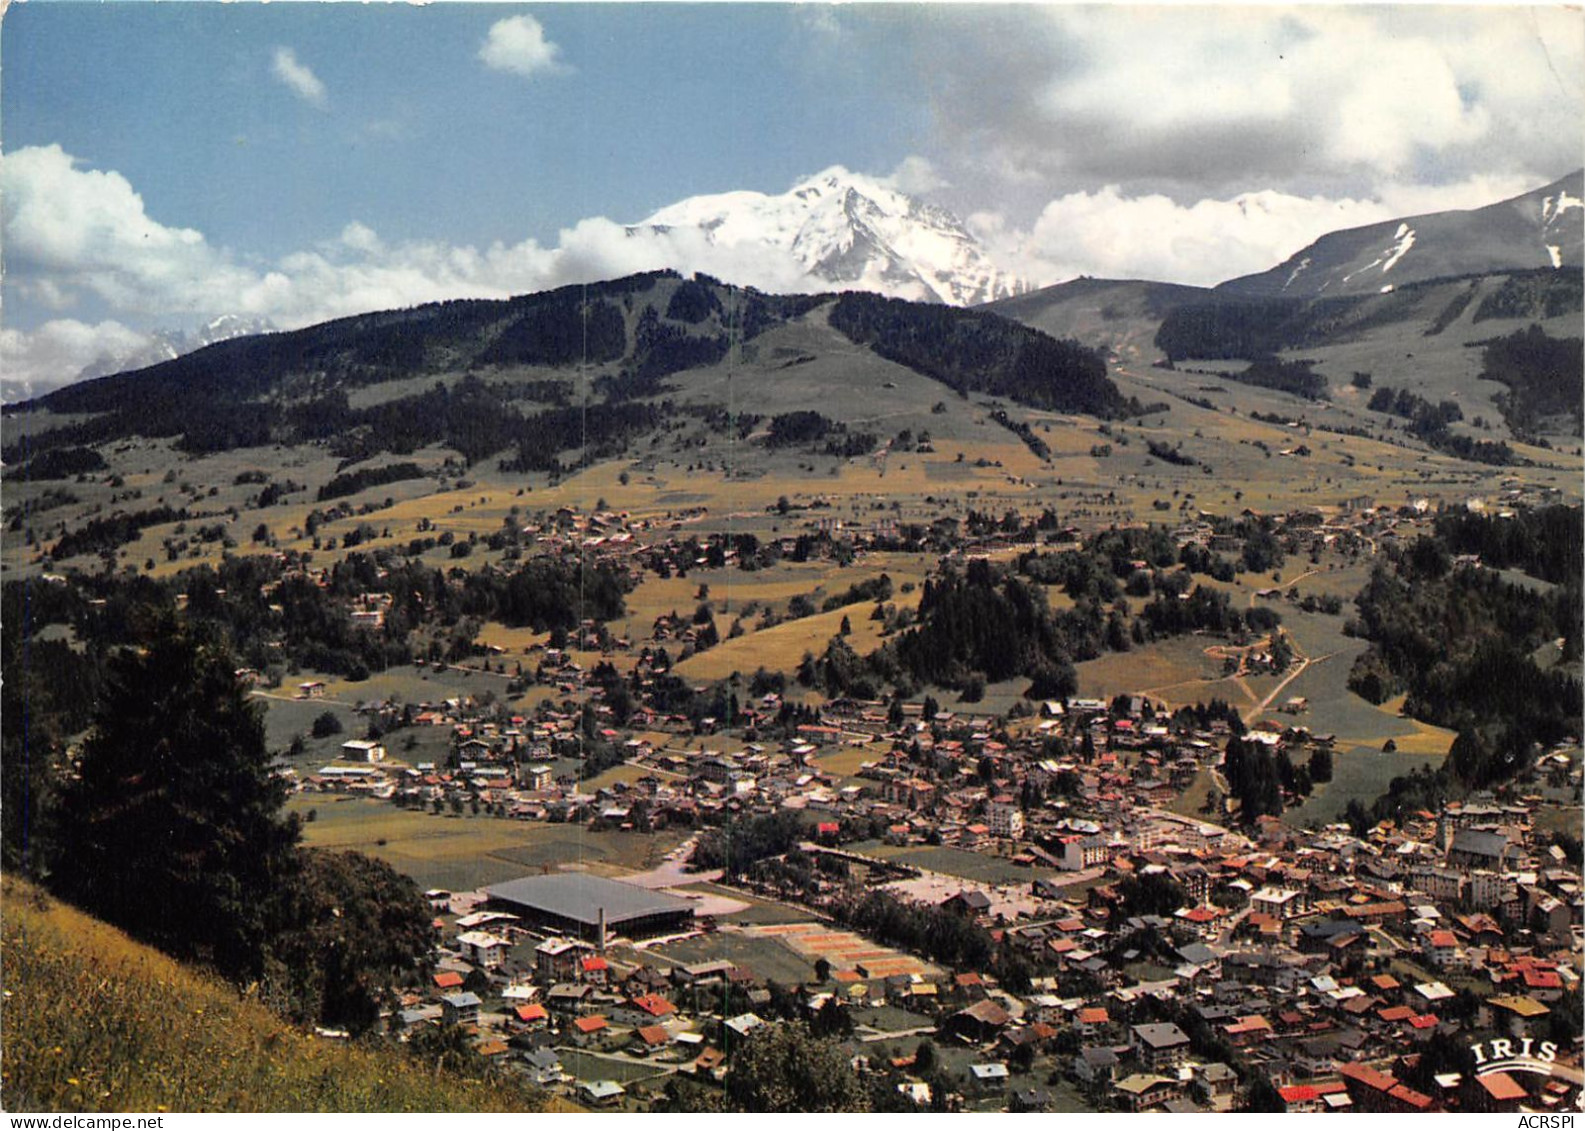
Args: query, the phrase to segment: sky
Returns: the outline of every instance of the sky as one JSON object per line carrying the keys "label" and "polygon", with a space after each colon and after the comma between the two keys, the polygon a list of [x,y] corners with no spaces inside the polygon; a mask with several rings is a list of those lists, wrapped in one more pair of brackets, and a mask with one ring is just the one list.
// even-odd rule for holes
{"label": "sky", "polygon": [[[1086,274],[1208,284],[1270,267],[1328,231],[1436,209],[1480,206],[1547,183],[1581,166],[1585,17],[1558,7],[1135,7],[1056,5],[424,4],[70,2],[25,0],[5,10],[0,42],[0,364],[8,384],[38,390],[73,379],[86,364],[135,352],[158,329],[189,329],[217,314],[243,314],[285,329],[341,315],[453,297],[499,296],[666,265],[695,270],[686,248],[632,237],[622,228],[691,195],[739,190],[782,193],[801,179],[837,165],[953,209],[1002,267],[1039,286]],[[735,282],[782,289],[786,266],[742,264]]]}

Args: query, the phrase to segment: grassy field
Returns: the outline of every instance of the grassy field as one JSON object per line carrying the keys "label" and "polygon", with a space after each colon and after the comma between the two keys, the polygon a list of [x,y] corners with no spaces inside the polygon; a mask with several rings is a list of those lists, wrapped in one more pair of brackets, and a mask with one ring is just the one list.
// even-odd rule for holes
{"label": "grassy field", "polygon": [[680,833],[591,832],[582,826],[505,820],[486,816],[441,816],[398,808],[388,803],[359,798],[298,794],[288,804],[289,810],[301,813],[313,808],[317,817],[304,826],[304,842],[315,847],[353,849],[381,858],[414,879],[421,887],[466,890],[514,878],[544,868],[599,862],[637,871],[653,866],[684,838]]}
{"label": "grassy field", "polygon": [[1585,815],[1580,806],[1543,806],[1536,809],[1534,821],[1537,833],[1566,832],[1578,836],[1582,827],[1585,823]]}
{"label": "grassy field", "polygon": [[1350,800],[1357,799],[1367,807],[1386,790],[1392,778],[1406,774],[1421,766],[1434,766],[1442,760],[1438,756],[1403,751],[1384,753],[1379,748],[1353,747],[1334,752],[1334,776],[1331,782],[1317,787],[1311,797],[1301,806],[1284,814],[1284,821],[1296,827],[1311,827],[1338,820]]}
{"label": "grassy field", "polygon": [[889,845],[880,841],[864,841],[851,846],[853,851],[885,859],[893,859],[926,870],[985,883],[1029,883],[1034,879],[1035,871],[1004,859],[946,846],[929,847]]}
{"label": "grassy field", "polygon": [[[667,528],[795,531],[807,516],[770,514],[778,498],[831,504],[821,517],[857,519],[882,510],[904,522],[985,509],[1052,507],[1086,525],[1168,516],[1153,503],[1173,512],[1289,509],[1365,494],[1388,500],[1419,497],[1452,502],[1498,490],[1505,472],[1432,453],[1363,405],[1367,396],[1349,384],[1351,373],[1462,405],[1466,419],[1454,430],[1497,440],[1508,434],[1493,401],[1502,386],[1478,379],[1481,352],[1468,341],[1521,329],[1525,321],[1469,322],[1470,312],[1436,337],[1421,335],[1428,309],[1301,352],[1332,380],[1329,400],[1312,403],[1188,369],[1237,369],[1240,363],[1186,361],[1178,371],[1157,370],[1144,322],[1128,319],[1126,348],[1110,372],[1122,392],[1168,408],[1100,430],[1096,420],[1016,409],[1052,450],[1045,462],[988,417],[990,398],[959,398],[925,376],[882,359],[828,328],[823,311],[770,330],[728,363],[676,375],[669,395],[679,404],[734,404],[768,416],[818,404],[823,412],[887,441],[903,428],[930,433],[934,452],[883,452],[847,460],[795,450],[770,451],[761,442],[691,424],[635,442],[627,457],[601,462],[553,484],[547,474],[504,474],[488,459],[467,468],[468,482],[432,478],[374,487],[348,500],[376,511],[324,524],[319,535],[339,544],[314,551],[316,564],[330,565],[347,553],[338,539],[355,525],[369,523],[378,534],[365,548],[405,547],[423,523],[460,537],[497,531],[514,507],[528,515],[567,504],[590,510],[602,503]],[[317,490],[336,472],[337,460],[323,447],[247,449],[192,458],[167,440],[133,439],[107,450],[113,473],[68,484],[78,501],[59,508],[47,522],[79,522],[100,507],[186,506],[196,514],[189,525],[219,521],[242,553],[250,550],[253,529],[262,521],[285,549],[312,550],[304,529]],[[1569,500],[1582,494],[1578,438],[1556,436],[1553,451],[1520,446],[1527,483],[1558,487]],[[194,544],[197,556],[168,563],[160,541],[177,533],[175,523],[149,529],[118,553],[119,563],[164,577],[197,561],[217,562],[222,543]],[[261,510],[250,505],[259,487],[235,482],[239,473],[260,467],[305,485],[283,504]],[[385,399],[459,374],[441,374],[352,391],[358,403]],[[1164,465],[1145,451],[1150,439],[1181,447],[1203,467]],[[37,551],[14,538],[0,549],[7,570],[36,567]],[[8,439],[66,420],[42,415],[6,417]],[[451,452],[432,446],[403,457],[437,473]],[[23,504],[55,485],[7,481],[15,501]],[[1577,335],[1577,317],[1566,315],[1543,322],[1553,335]],[[1073,323],[1108,338],[1118,329],[1097,323],[1093,312]],[[467,568],[499,562],[499,553],[474,550]],[[1378,439],[1322,431],[1327,427],[1368,428]],[[677,515],[688,505],[709,508],[700,523]],[[1113,447],[1110,458],[1090,457],[1091,446],[1103,439]],[[435,566],[452,564],[443,546],[424,555]],[[655,601],[677,602],[688,595],[682,583]],[[1254,412],[1275,414],[1286,423],[1255,422]],[[1488,432],[1472,425],[1476,415],[1487,417]],[[1209,409],[1180,398],[1207,398]],[[646,602],[634,616],[654,616]],[[1285,454],[1304,444],[1310,455]],[[788,368],[788,358],[814,359]]]}
{"label": "grassy field", "polygon": [[854,776],[865,763],[878,761],[884,754],[884,749],[873,745],[867,746],[843,746],[829,752],[816,755],[814,760],[821,769],[846,778]]}
{"label": "grassy field", "polygon": [[851,1009],[850,1015],[855,1025],[872,1029],[878,1032],[903,1032],[923,1028],[932,1028],[935,1023],[932,1018],[890,1005],[878,1005]]}
{"label": "grassy field", "polygon": [[1206,816],[1204,807],[1211,790],[1217,786],[1211,770],[1202,768],[1197,773],[1190,785],[1170,803],[1165,807],[1171,811],[1189,817],[1202,818]]}
{"label": "grassy field", "polygon": [[[874,651],[884,640],[881,623],[870,619],[876,603],[864,601],[759,629],[757,620],[745,620],[743,636],[727,639],[733,618],[718,615],[716,624],[723,642],[676,665],[678,674],[690,679],[709,680],[724,679],[736,671],[748,675],[761,666],[780,671],[795,671],[805,653],[823,654],[832,638],[839,635],[843,620],[847,618],[851,631],[846,643],[862,656]],[[872,570],[859,571],[833,571],[823,587],[839,594],[850,586],[888,571]],[[902,608],[917,608],[921,594],[918,588],[908,594],[895,593],[887,603]],[[892,575],[895,586],[901,584],[896,575]],[[711,587],[712,599],[719,592]]]}
{"label": "grassy field", "polygon": [[612,1080],[624,1085],[666,1075],[664,1071],[643,1060],[614,1054],[596,1055],[576,1048],[560,1047],[557,1051],[564,1069],[580,1081]]}
{"label": "grassy field", "polygon": [[1207,636],[1192,635],[1172,638],[1123,653],[1112,653],[1077,665],[1080,696],[1110,699],[1119,694],[1147,693],[1152,698],[1173,704],[1190,703],[1208,698],[1202,689],[1204,681],[1217,679],[1221,674],[1221,662],[1205,655],[1205,648],[1220,641]]}
{"label": "grassy field", "polygon": [[483,1082],[436,1076],[392,1048],[369,1048],[319,1039],[291,1028],[257,1002],[241,999],[235,989],[203,976],[52,899],[25,882],[8,876],[4,882],[5,917],[0,925],[0,954],[3,958],[6,1038],[0,1080],[7,1111],[101,1112],[474,1111],[540,1110],[546,1100],[541,1094],[505,1081]]}

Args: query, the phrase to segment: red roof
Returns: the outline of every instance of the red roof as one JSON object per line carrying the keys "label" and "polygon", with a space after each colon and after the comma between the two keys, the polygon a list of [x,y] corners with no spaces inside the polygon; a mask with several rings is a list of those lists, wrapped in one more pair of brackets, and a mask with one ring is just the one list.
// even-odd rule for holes
{"label": "red roof", "polygon": [[1477,1079],[1483,1088],[1495,1099],[1501,1101],[1521,1100],[1527,1098],[1527,1091],[1508,1074],[1504,1072],[1479,1075]]}
{"label": "red roof", "polygon": [[442,989],[450,989],[463,986],[465,980],[462,974],[450,970],[438,972],[432,977],[436,987]]}
{"label": "red roof", "polygon": [[1278,1089],[1284,1103],[1291,1104],[1310,1101],[1318,1098],[1320,1093],[1312,1085],[1292,1085]]}
{"label": "red roof", "polygon": [[1339,1067],[1339,1074],[1345,1078],[1377,1091],[1388,1092],[1398,1085],[1396,1078],[1365,1065],[1354,1063],[1345,1063]]}
{"label": "red roof", "polygon": [[582,969],[586,972],[592,972],[606,970],[609,968],[608,962],[601,956],[596,955],[585,957],[581,960]]}
{"label": "red roof", "polygon": [[1456,947],[1457,943],[1455,935],[1450,930],[1434,930],[1429,933],[1428,942],[1433,947]]}
{"label": "red roof", "polygon": [[676,1012],[676,1006],[657,994],[646,994],[632,1000],[632,1006],[655,1017],[662,1017]]}
{"label": "red roof", "polygon": [[516,1015],[520,1021],[527,1023],[547,1019],[548,1013],[544,1006],[536,1003],[528,1005],[518,1006],[515,1011]]}
{"label": "red roof", "polygon": [[1411,1107],[1422,1109],[1429,1108],[1432,1104],[1431,1098],[1411,1089],[1404,1085],[1400,1084],[1388,1091],[1390,1096]]}
{"label": "red roof", "polygon": [[1105,1024],[1110,1022],[1108,1011],[1103,1007],[1082,1008],[1078,1014],[1078,1021],[1083,1024]]}
{"label": "red roof", "polygon": [[596,1032],[607,1027],[608,1023],[606,1017],[598,1016],[582,1017],[574,1020],[573,1025],[581,1033],[588,1034]]}
{"label": "red roof", "polygon": [[1426,1029],[1435,1027],[1440,1021],[1435,1014],[1424,1014],[1409,1018],[1409,1024],[1416,1029]]}

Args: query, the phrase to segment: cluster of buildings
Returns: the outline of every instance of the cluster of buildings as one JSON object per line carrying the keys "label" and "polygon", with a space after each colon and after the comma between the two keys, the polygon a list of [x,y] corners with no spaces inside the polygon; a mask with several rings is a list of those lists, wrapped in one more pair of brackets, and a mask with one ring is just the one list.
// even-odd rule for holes
{"label": "cluster of buildings", "polygon": [[[927,1020],[934,1040],[972,1056],[953,1085],[956,1101],[1041,1109],[1053,1098],[1026,1070],[1036,1060],[1091,1106],[1121,1110],[1226,1110],[1261,1101],[1290,1110],[1555,1110],[1578,1101],[1579,1001],[1584,900],[1579,866],[1535,827],[1538,796],[1475,797],[1355,834],[1344,824],[1303,832],[1268,817],[1239,832],[1224,825],[1224,804],[1208,815],[1183,815],[1166,807],[1195,780],[1218,777],[1230,720],[1194,712],[1169,716],[1144,699],[1051,702],[1009,732],[975,720],[838,700],[779,739],[705,751],[663,734],[621,740],[638,779],[593,790],[551,765],[577,746],[572,721],[549,712],[495,724],[440,710],[434,723],[456,727],[451,766],[408,768],[371,757],[354,768],[380,775],[396,801],[469,793],[503,816],[641,829],[703,827],[784,811],[802,812],[810,833],[802,850],[874,865],[867,882],[970,918],[1034,973],[1029,987],[1000,987],[987,970],[920,978],[835,968],[826,983],[777,987],[751,964],[721,962],[712,974],[728,992],[678,999],[677,986],[698,981],[681,963],[647,963],[631,943],[732,929],[675,895],[570,873],[530,877],[476,894],[492,921],[468,920],[451,945],[459,968],[483,973],[498,996],[524,980],[536,986],[527,1015],[485,1010],[485,1044],[499,1040],[508,1059],[524,1052],[519,1025],[551,1044],[643,1058],[663,1074],[730,1071],[730,1026],[741,1011],[774,1022],[767,994],[792,994],[793,1013],[891,1003]],[[1418,1057],[1499,1038],[1553,1047],[1545,1071],[1420,1070]],[[768,879],[752,892],[823,917],[844,882],[824,872],[813,886]],[[974,853],[1000,866],[996,881],[954,880],[922,866],[939,847]],[[1245,734],[1299,761],[1328,740],[1288,725]],[[898,1072],[919,1098],[944,1084],[868,1058],[863,1042],[852,1047],[867,1071]],[[826,756],[855,746],[874,753],[851,775],[822,768]],[[664,1018],[640,1018],[629,1005],[647,989],[673,1006]],[[1579,776],[1577,749],[1551,752],[1539,772]],[[594,1064],[583,1059],[564,1087],[578,1092]],[[1148,906],[1144,890],[1169,891],[1168,905]]]}
{"label": "cluster of buildings", "polygon": [[[669,940],[708,939],[742,930],[728,915],[703,915],[696,898],[576,872],[526,877],[467,895],[435,894],[447,938],[438,982],[404,1004],[402,1023],[472,1025],[481,1052],[592,1104],[640,1105],[676,1073],[717,1081],[731,1071],[732,1050],[758,1027],[793,1017],[820,1019],[843,1037],[859,1071],[881,1075],[913,1104],[1047,1110],[1069,1104],[1124,1111],[1566,1111],[1579,1104],[1585,903],[1579,858],[1537,822],[1545,801],[1529,782],[1375,825],[1299,830],[1272,816],[1238,824],[1223,754],[1240,721],[1226,709],[1168,712],[1142,697],[1052,700],[1009,722],[849,698],[791,711],[778,694],[755,695],[730,721],[676,715],[650,696],[666,665],[646,647],[632,672],[630,712],[618,726],[597,680],[554,649],[540,663],[564,691],[584,694],[596,718],[547,703],[520,715],[463,701],[422,705],[405,724],[444,728],[447,757],[407,766],[372,740],[348,742],[338,763],[302,780],[303,789],[362,792],[410,806],[612,829],[708,828],[788,812],[801,815],[809,836],[794,852],[835,857],[839,866],[740,876],[745,891],[816,920],[835,917],[856,883],[968,920],[992,940],[996,969],[897,973],[842,960],[791,983],[747,957],[692,963],[668,956]],[[675,571],[727,563],[746,548],[718,540],[647,544],[571,514],[560,528],[638,570]],[[1415,508],[1376,509],[1366,499],[1334,519],[1290,514],[1277,525],[1321,548],[1377,547],[1426,521]],[[1333,749],[1333,738],[1297,725],[1298,699],[1280,721],[1257,723],[1242,739],[1298,767]],[[877,1006],[908,1017],[907,1046],[926,1038],[944,1051],[930,1066],[899,1052]],[[1579,794],[1579,749],[1550,750],[1538,769]],[[1236,550],[1220,525],[1190,521],[1176,535],[1215,552]],[[594,747],[634,770],[598,787],[583,770]],[[658,624],[655,638],[687,642],[688,624]]]}

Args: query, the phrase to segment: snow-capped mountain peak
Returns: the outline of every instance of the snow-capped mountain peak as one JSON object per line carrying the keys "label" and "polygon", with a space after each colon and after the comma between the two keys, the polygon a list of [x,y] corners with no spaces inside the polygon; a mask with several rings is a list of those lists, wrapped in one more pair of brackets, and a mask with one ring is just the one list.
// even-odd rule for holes
{"label": "snow-capped mountain peak", "polygon": [[222,314],[201,325],[187,329],[161,329],[150,332],[145,343],[134,351],[102,355],[83,369],[76,380],[85,380],[157,364],[228,339],[272,332],[277,328],[268,319],[232,314]]}
{"label": "snow-capped mountain peak", "polygon": [[628,229],[631,234],[694,229],[719,248],[762,249],[766,254],[784,256],[815,285],[869,290],[909,299],[969,306],[1016,294],[1026,289],[1018,280],[998,270],[958,219],[942,208],[910,196],[884,181],[836,166],[803,180],[779,196],[745,190],[692,197],[667,207]]}

